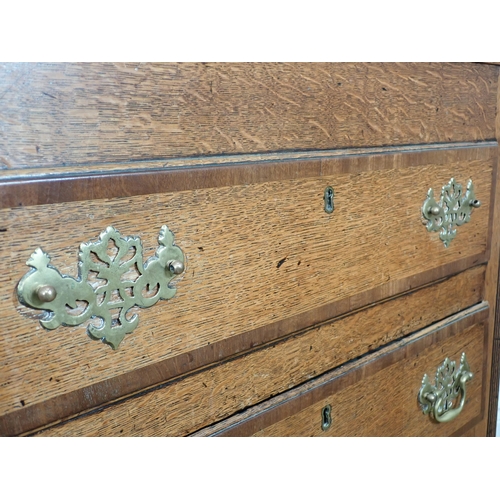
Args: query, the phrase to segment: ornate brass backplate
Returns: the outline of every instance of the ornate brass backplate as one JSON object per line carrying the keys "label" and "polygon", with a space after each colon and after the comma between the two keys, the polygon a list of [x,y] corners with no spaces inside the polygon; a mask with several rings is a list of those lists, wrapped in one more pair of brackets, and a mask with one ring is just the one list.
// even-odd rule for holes
{"label": "ornate brass backplate", "polygon": [[[457,417],[462,410],[466,399],[466,383],[474,377],[468,364],[465,353],[462,353],[459,369],[456,371],[456,363],[447,357],[437,371],[434,385],[431,384],[427,374],[424,375],[421,388],[418,395],[418,401],[422,408],[424,414],[429,414],[438,422],[447,422],[452,420]],[[454,408],[459,400],[459,406]]]}
{"label": "ornate brass backplate", "polygon": [[471,212],[473,208],[477,208],[481,205],[479,201],[475,199],[472,180],[468,181],[466,193],[462,195],[463,191],[463,187],[452,178],[449,183],[442,187],[440,201],[435,201],[433,189],[429,189],[427,197],[422,207],[422,214],[428,231],[440,231],[440,238],[443,242],[445,247],[448,247],[450,243],[455,237],[457,232],[456,227],[470,221]]}
{"label": "ornate brass backplate", "polygon": [[130,309],[135,306],[146,308],[153,306],[161,299],[168,299],[174,296],[177,290],[168,284],[175,275],[184,272],[184,258],[182,250],[174,244],[174,234],[164,225],[160,231],[158,239],[159,245],[154,256],[143,262],[143,247],[139,237],[122,237],[116,229],[109,227],[101,233],[97,242],[82,243],[80,246],[78,268],[78,279],[60,274],[58,270],[50,265],[50,257],[38,247],[25,264],[32,267],[19,282],[17,289],[18,297],[21,303],[29,307],[46,311],[40,321],[41,325],[48,329],[55,329],[61,325],[76,326],[95,318],[101,320],[99,325],[88,323],[87,332],[92,339],[100,340],[116,349],[125,336],[137,327],[139,320],[138,314],[129,315]]}

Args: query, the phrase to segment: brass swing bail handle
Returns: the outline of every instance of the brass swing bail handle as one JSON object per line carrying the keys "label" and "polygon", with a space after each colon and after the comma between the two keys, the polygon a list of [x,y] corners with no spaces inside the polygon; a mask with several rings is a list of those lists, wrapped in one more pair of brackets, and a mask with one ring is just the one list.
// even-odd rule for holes
{"label": "brass swing bail handle", "polygon": [[[466,399],[466,384],[474,377],[468,364],[465,353],[462,353],[459,369],[455,369],[456,364],[447,357],[437,371],[434,386],[430,382],[429,378],[426,374],[423,379],[421,388],[418,395],[418,401],[422,408],[424,414],[428,414],[437,422],[442,423],[449,422],[456,418],[462,411],[464,407]],[[458,406],[455,406],[459,400]]]}
{"label": "brass swing bail handle", "polygon": [[432,416],[437,422],[442,423],[450,422],[460,414],[464,406],[466,398],[466,383],[474,376],[469,372],[462,375],[458,384],[460,395],[460,403],[458,407],[453,409],[443,410],[444,396],[437,397],[435,393],[428,393],[423,396],[431,403],[432,409]]}

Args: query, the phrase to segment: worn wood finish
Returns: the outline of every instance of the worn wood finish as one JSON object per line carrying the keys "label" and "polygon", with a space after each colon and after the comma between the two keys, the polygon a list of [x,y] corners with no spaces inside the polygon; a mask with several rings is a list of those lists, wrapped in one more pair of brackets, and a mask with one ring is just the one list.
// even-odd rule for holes
{"label": "worn wood finish", "polygon": [[[490,186],[496,147],[458,150],[456,162],[449,162],[449,155],[440,152],[422,153],[420,165],[413,156],[414,167],[399,167],[404,155],[387,155],[331,160],[320,162],[322,175],[270,182],[102,200],[12,208],[0,212],[7,245],[1,248],[0,312],[7,334],[0,338],[2,393],[0,409],[1,415],[173,358],[169,372],[188,371],[174,357],[187,354],[188,364],[194,350],[206,348],[196,363],[206,364],[215,353],[209,345],[252,332],[240,345],[239,340],[224,349],[225,357],[356,308],[483,262],[487,258]],[[18,304],[14,286],[28,269],[25,262],[38,245],[52,257],[52,264],[65,274],[76,276],[76,256],[80,243],[95,238],[106,226],[113,225],[124,235],[140,235],[147,255],[154,253],[159,228],[167,222],[187,258],[187,271],[177,282],[178,292],[174,299],[140,312],[140,327],[124,341],[117,353],[87,337],[83,327],[63,327],[47,333],[38,323],[32,310]],[[428,233],[422,224],[420,211],[429,186],[438,189],[453,176],[464,183],[472,176],[482,207],[474,211],[471,222],[460,227],[456,238],[446,250],[437,233]],[[323,192],[327,185],[335,186],[335,212],[329,216],[323,209]],[[105,392],[111,400],[124,394],[115,385]],[[136,390],[157,382],[146,378],[134,382],[144,384]]]}
{"label": "worn wood finish", "polygon": [[291,180],[299,181],[307,177],[316,177],[343,173],[360,174],[367,171],[396,168],[412,168],[427,164],[450,165],[480,161],[494,164],[497,153],[497,143],[493,141],[478,143],[463,143],[448,147],[441,145],[414,147],[363,148],[338,152],[329,152],[309,158],[298,157],[295,161],[285,154],[252,156],[240,163],[235,156],[223,160],[219,158],[208,164],[198,160],[192,162],[187,160],[172,163],[171,168],[161,169],[151,162],[146,165],[137,163],[127,171],[122,168],[117,171],[103,172],[102,166],[92,166],[100,173],[92,176],[79,174],[62,176],[56,175],[4,177],[0,184],[0,208],[4,208],[92,200],[173,192]]}
{"label": "worn wood finish", "polygon": [[4,169],[23,167],[70,166],[95,162],[125,162],[145,159],[288,150],[324,149],[379,145],[474,141],[493,138],[498,69],[492,66],[472,64],[344,63],[287,64],[271,63],[222,64],[218,63],[190,64],[111,64],[11,63],[0,65],[0,96],[2,100],[0,160]]}
{"label": "worn wood finish", "polygon": [[[17,168],[0,170],[0,209],[18,205],[4,199],[13,187],[5,189],[3,182],[10,182],[18,186],[32,185],[33,181],[48,180],[78,179],[86,176],[85,191],[92,200],[100,196],[113,197],[112,193],[107,192],[116,188],[116,180],[120,179],[119,185],[126,186],[128,195],[147,194],[154,192],[163,192],[153,183],[144,183],[144,178],[141,174],[149,173],[163,179],[165,175],[172,175],[165,170],[189,170],[184,175],[192,175],[192,169],[206,169],[202,176],[197,176],[193,179],[197,188],[251,182],[278,179],[275,169],[267,168],[265,164],[274,163],[288,163],[299,161],[329,160],[335,158],[344,158],[356,156],[377,155],[404,153],[404,162],[409,166],[411,162],[409,153],[417,153],[439,151],[446,152],[464,149],[483,147],[497,147],[495,139],[477,142],[440,143],[432,144],[351,148],[336,150],[280,151],[276,152],[198,157],[174,158],[166,160],[156,160],[127,163],[88,164],[81,166],[64,167],[58,166],[40,168],[34,167]],[[40,189],[36,198],[18,197],[24,205],[48,203],[44,199],[49,198],[55,202],[83,200],[81,181],[77,180],[80,184],[77,189],[71,188],[71,193],[65,193],[71,184],[66,184],[60,195],[52,192],[43,197],[44,190]],[[105,182],[109,175],[116,175],[115,182],[107,182],[106,190],[93,183],[94,179],[89,179],[96,176]],[[171,191],[174,186],[180,189],[180,181],[171,184],[173,178],[169,176],[169,182],[162,186],[163,191]],[[231,167],[231,176],[223,175],[219,167]],[[240,167],[237,177],[234,166],[244,166],[245,172]],[[283,179],[287,172],[283,169],[279,174],[279,178]],[[249,168],[258,171],[252,173],[249,180]],[[33,187],[29,191],[33,196]],[[294,175],[291,171],[287,176]]]}
{"label": "worn wood finish", "polygon": [[[496,436],[498,412],[499,386],[500,370],[500,339],[495,337],[493,344],[493,348],[491,370],[490,390],[488,420],[487,435],[492,437]],[[495,329],[498,330],[498,325]]]}
{"label": "worn wood finish", "polygon": [[[492,213],[491,249],[486,278],[486,283],[485,297],[493,307],[491,307],[489,324],[490,332],[487,359],[488,366],[492,368],[487,372],[487,383],[490,388],[490,396],[487,402],[487,410],[488,418],[483,423],[482,435],[486,432],[489,436],[494,436],[496,432],[496,425],[498,402],[498,385],[500,354],[498,350],[500,346],[497,341],[500,337],[500,303],[498,281],[500,276],[500,181],[499,168],[497,167],[496,172],[493,177],[494,197],[494,203]],[[500,88],[497,97],[496,134],[497,140],[500,140]]]}
{"label": "worn wood finish", "polygon": [[484,284],[485,266],[480,266],[430,286],[371,307],[293,336],[286,340],[185,378],[144,394],[48,429],[40,434],[44,436],[178,436],[191,433],[304,382],[348,361],[431,324],[480,302]]}
{"label": "worn wood finish", "polygon": [[122,374],[111,379],[104,380],[17,410],[4,416],[0,416],[0,435],[14,435],[43,426],[49,423],[102,405],[108,402],[153,386],[208,365],[219,362],[229,357],[283,337],[288,332],[300,330],[314,323],[325,321],[333,316],[338,316],[347,312],[385,299],[390,295],[396,295],[466,269],[477,264],[477,258],[461,260],[434,270],[394,283],[389,288],[385,285],[339,301],[335,303],[289,319],[281,321],[217,342],[199,348]]}
{"label": "worn wood finish", "polygon": [[[485,405],[485,353],[488,333],[486,321],[488,316],[487,304],[483,303],[383,349],[378,353],[368,356],[301,386],[201,432],[197,435],[256,436],[432,436],[460,434],[474,426],[483,418]],[[459,361],[462,352],[466,352],[474,377],[467,385],[467,400],[462,413],[454,420],[446,424],[438,424],[422,414],[416,398],[425,372],[433,379],[437,368],[447,357]],[[321,411],[327,404],[331,404],[332,426],[326,431],[321,430]]]}
{"label": "worn wood finish", "polygon": [[477,434],[477,426],[474,426],[465,431],[460,434],[460,437],[482,437],[478,435]]}

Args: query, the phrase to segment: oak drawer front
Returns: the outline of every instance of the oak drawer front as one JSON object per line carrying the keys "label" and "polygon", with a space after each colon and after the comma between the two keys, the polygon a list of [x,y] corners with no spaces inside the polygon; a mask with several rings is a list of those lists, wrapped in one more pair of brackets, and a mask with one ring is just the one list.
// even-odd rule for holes
{"label": "oak drawer front", "polygon": [[[123,64],[103,63],[81,64],[0,64],[0,95],[4,96],[2,103],[2,140],[0,144],[0,173],[28,167],[41,171],[60,165],[59,172],[71,169],[89,171],[91,163],[122,162],[122,168],[135,169],[131,160],[145,160],[220,154],[341,148],[384,145],[435,143],[484,140],[495,138],[495,115],[498,67],[474,64],[314,63],[289,64],[271,63],[215,63]],[[110,163],[100,168],[115,168]]]}
{"label": "oak drawer front", "polygon": [[288,390],[364,354],[428,326],[480,302],[484,283],[485,266],[479,266],[454,276],[404,295],[291,336],[287,339],[162,386],[73,419],[42,431],[42,436],[184,436],[229,417],[235,413]]}
{"label": "oak drawer front", "polygon": [[[2,390],[0,400],[1,416],[50,400],[53,408],[64,407],[77,414],[84,405],[97,405],[251,348],[373,302],[457,272],[487,260],[492,168],[496,160],[496,147],[487,144],[470,147],[341,157],[318,161],[268,164],[252,167],[214,169],[210,182],[220,173],[223,186],[204,187],[205,178],[190,170],[155,173],[150,194],[132,195],[137,178],[124,176],[117,185],[127,196],[110,199],[98,198],[85,177],[75,181],[81,188],[78,195],[90,200],[2,209],[3,234],[7,244],[0,249],[2,260],[0,314],[8,333],[0,339]],[[113,226],[124,236],[139,236],[143,242],[145,258],[155,252],[159,230],[165,223],[175,235],[175,242],[185,255],[186,271],[174,281],[178,294],[147,309],[132,309],[139,317],[139,324],[115,351],[87,337],[84,325],[44,331],[32,309],[19,304],[15,286],[28,269],[25,263],[38,246],[51,257],[51,264],[62,274],[77,277],[77,255],[80,244],[95,240],[106,227]],[[475,193],[483,205],[474,210],[470,222],[459,227],[456,237],[446,249],[437,232],[428,232],[422,223],[421,208],[431,186],[436,192],[453,177],[464,185],[473,178]],[[331,185],[335,193],[335,208],[332,214],[325,212],[324,192]],[[188,176],[191,190],[183,190],[180,179]],[[52,190],[46,188],[44,202],[49,203]],[[6,193],[14,185],[5,184],[1,187]]]}
{"label": "oak drawer front", "polygon": [[[485,382],[484,364],[486,360],[488,303],[484,303],[399,342],[393,347],[332,373],[254,408],[226,423],[222,423],[202,432],[203,435],[242,436],[439,436],[459,435],[482,420],[484,415],[485,393],[483,386]],[[456,412],[453,419],[441,424],[428,414],[424,414],[418,400],[424,374],[428,375],[431,385],[440,386],[434,379],[439,367],[443,367],[443,374],[450,368],[444,365],[446,359],[456,363],[455,373],[472,373],[472,379],[465,383],[465,403],[460,411],[461,397],[452,400],[453,406],[447,410]],[[468,365],[460,372],[462,354],[465,353]],[[438,418],[446,419],[444,410]],[[454,394],[463,394],[457,388]]]}

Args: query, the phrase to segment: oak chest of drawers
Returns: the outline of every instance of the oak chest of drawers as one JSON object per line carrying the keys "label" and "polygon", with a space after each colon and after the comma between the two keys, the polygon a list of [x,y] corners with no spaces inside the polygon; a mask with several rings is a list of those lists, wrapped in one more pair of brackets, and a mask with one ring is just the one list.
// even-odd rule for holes
{"label": "oak chest of drawers", "polygon": [[0,434],[5,435],[81,436],[278,435],[485,435],[494,433],[497,384],[495,321],[499,257],[498,149],[496,128],[499,67],[486,64],[199,64],[9,64],[1,66],[0,214],[1,247]]}

